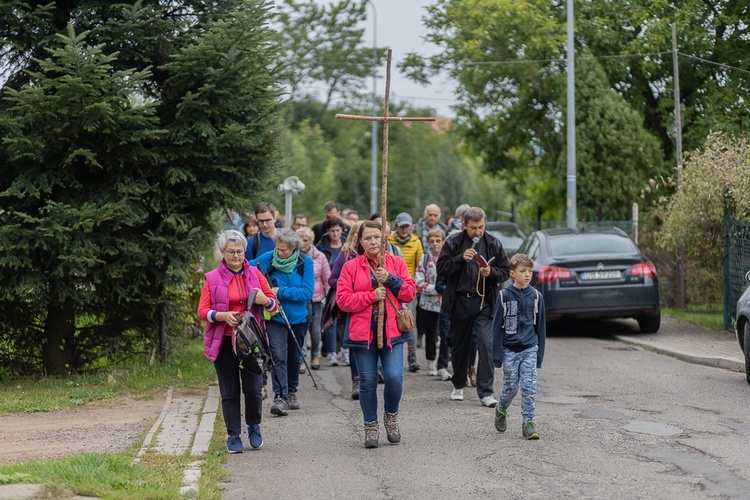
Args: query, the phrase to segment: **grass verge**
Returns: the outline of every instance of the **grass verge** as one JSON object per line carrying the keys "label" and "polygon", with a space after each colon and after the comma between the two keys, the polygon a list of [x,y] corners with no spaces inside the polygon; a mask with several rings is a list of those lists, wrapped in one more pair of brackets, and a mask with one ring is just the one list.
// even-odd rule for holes
{"label": "grass verge", "polygon": [[201,340],[189,340],[168,364],[149,365],[146,359],[140,360],[126,367],[101,371],[93,374],[73,375],[64,378],[26,379],[0,382],[0,414],[26,412],[42,412],[82,406],[92,402],[108,401],[121,396],[126,396],[136,399],[151,399],[157,391],[169,386],[192,388],[202,388],[215,381],[215,373],[212,363],[208,362],[203,355],[203,348]]}
{"label": "grass verge", "polygon": [[667,316],[679,318],[716,330],[723,330],[723,314],[721,306],[703,305],[692,305],[683,310],[672,308],[662,308],[662,313]]}

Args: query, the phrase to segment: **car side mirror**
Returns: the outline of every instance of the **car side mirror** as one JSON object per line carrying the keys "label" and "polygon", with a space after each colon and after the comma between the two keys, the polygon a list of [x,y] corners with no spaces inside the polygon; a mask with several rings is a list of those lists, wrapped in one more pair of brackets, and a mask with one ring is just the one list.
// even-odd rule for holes
{"label": "car side mirror", "polygon": [[750,282],[750,271],[748,271],[745,275],[745,280]]}

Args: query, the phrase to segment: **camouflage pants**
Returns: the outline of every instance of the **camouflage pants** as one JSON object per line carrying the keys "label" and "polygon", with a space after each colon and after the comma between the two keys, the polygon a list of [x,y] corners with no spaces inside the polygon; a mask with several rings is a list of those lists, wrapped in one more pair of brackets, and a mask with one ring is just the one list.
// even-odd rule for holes
{"label": "camouflage pants", "polygon": [[504,348],[503,359],[503,384],[498,405],[502,410],[507,410],[520,387],[522,396],[521,411],[524,422],[532,420],[535,413],[535,403],[537,380],[537,374],[536,367],[538,346],[534,346],[519,352],[515,352]]}

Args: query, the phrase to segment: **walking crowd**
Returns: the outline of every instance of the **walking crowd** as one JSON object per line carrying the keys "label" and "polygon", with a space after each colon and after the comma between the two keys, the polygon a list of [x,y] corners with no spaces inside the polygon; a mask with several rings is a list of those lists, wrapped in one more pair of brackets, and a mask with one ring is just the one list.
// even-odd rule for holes
{"label": "walking crowd", "polygon": [[[241,402],[244,395],[245,417],[250,447],[257,450],[264,444],[260,428],[262,401],[272,393],[271,414],[280,418],[304,407],[296,392],[307,369],[320,370],[322,358],[330,366],[348,365],[352,377],[351,399],[359,400],[364,422],[364,447],[373,448],[379,446],[378,384],[383,384],[383,423],[389,443],[401,441],[398,419],[404,379],[404,348],[409,372],[420,373],[419,350],[423,348],[427,375],[453,384],[448,397],[454,401],[464,401],[467,386],[475,387],[480,404],[494,409],[494,425],[499,432],[506,432],[508,409],[520,388],[523,437],[539,439],[534,424],[537,369],[542,367],[545,344],[544,297],[530,285],[534,261],[519,253],[509,260],[500,240],[485,231],[486,216],[482,208],[460,205],[454,215],[441,222],[441,207],[429,203],[416,224],[407,212],[396,215],[393,228],[376,213],[361,222],[357,212],[331,201],[325,204],[325,220],[308,227],[308,216],[298,213],[285,229],[273,203],[259,202],[245,220],[229,210],[225,229],[216,240],[222,258],[217,269],[206,273],[197,314],[206,324],[204,355],[216,365],[229,453],[242,453]],[[248,311],[264,326],[271,369],[258,374],[247,371],[234,353],[238,317]],[[503,383],[497,400],[494,396],[494,368],[503,367]]]}

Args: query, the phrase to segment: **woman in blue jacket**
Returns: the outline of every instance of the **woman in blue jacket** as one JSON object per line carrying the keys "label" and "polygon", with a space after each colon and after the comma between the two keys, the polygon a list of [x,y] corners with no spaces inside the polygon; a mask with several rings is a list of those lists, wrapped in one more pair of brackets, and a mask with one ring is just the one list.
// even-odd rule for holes
{"label": "woman in blue jacket", "polygon": [[272,317],[266,324],[272,358],[275,365],[275,375],[271,377],[275,396],[270,411],[272,415],[285,416],[290,409],[295,410],[300,408],[297,392],[299,381],[301,358],[299,347],[303,341],[309,324],[308,311],[308,304],[312,299],[314,291],[314,266],[311,258],[300,252],[303,243],[299,235],[292,229],[281,229],[277,232],[274,250],[261,255],[250,263],[258,266],[268,280],[271,287],[290,323],[294,336],[290,333],[281,314]]}

